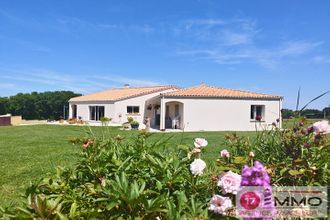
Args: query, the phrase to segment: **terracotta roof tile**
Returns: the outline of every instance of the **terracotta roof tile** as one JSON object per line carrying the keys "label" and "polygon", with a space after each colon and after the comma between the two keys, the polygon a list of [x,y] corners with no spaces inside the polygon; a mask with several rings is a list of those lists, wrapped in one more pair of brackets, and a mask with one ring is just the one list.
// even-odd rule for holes
{"label": "terracotta roof tile", "polygon": [[174,86],[155,86],[153,87],[142,87],[120,88],[115,88],[108,90],[95,93],[77,97],[72,98],[68,101],[116,101],[139,96],[159,92],[173,88],[178,88]]}
{"label": "terracotta roof tile", "polygon": [[281,99],[284,97],[258,93],[229,89],[223,88],[204,85],[199,85],[201,86],[192,87],[184,89],[181,89],[177,91],[165,93],[164,96],[167,97],[212,97],[231,98],[242,98],[263,99]]}

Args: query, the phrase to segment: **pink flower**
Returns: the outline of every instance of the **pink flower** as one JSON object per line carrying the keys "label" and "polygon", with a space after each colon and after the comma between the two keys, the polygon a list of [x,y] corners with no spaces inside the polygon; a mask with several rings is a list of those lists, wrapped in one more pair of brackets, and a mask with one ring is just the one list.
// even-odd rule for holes
{"label": "pink flower", "polygon": [[83,148],[86,149],[90,147],[90,145],[94,144],[93,143],[93,141],[91,140],[85,140],[83,144]]}
{"label": "pink flower", "polygon": [[203,171],[206,167],[206,163],[203,160],[199,159],[195,159],[190,165],[190,169],[191,173],[195,176],[204,174],[203,173]]}
{"label": "pink flower", "polygon": [[230,157],[230,153],[225,149],[220,152],[220,156],[223,158],[229,158]]}
{"label": "pink flower", "polygon": [[219,180],[217,185],[222,188],[223,192],[226,193],[231,193],[236,195],[240,187],[241,180],[241,176],[238,174],[234,173],[231,171],[224,173],[221,177],[220,175],[220,180]]}
{"label": "pink flower", "polygon": [[196,148],[202,148],[207,146],[208,145],[208,141],[206,139],[202,138],[197,138],[194,140],[194,144]]}
{"label": "pink flower", "polygon": [[232,207],[232,203],[231,199],[227,197],[223,197],[219,195],[215,195],[211,198],[209,210],[213,211],[215,213],[219,214],[223,214]]}
{"label": "pink flower", "polygon": [[330,133],[330,126],[328,121],[327,120],[323,120],[321,121],[315,122],[312,127],[313,127],[313,130],[317,133]]}

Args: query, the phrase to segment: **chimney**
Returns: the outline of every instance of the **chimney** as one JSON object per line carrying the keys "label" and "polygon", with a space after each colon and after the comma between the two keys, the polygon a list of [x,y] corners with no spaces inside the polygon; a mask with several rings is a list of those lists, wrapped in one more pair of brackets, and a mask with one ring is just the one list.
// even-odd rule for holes
{"label": "chimney", "polygon": [[130,85],[128,84],[124,84],[124,88],[130,88]]}

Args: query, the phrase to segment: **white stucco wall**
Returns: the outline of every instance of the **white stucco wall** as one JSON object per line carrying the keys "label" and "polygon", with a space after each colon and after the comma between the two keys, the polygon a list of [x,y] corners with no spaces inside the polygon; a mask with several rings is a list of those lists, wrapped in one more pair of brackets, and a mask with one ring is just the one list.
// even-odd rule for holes
{"label": "white stucco wall", "polygon": [[[109,102],[103,101],[94,102],[90,101],[86,102],[69,102],[69,117],[72,118],[72,105],[77,105],[77,118],[81,117],[82,120],[86,121],[90,121],[89,110],[89,106],[105,106],[105,117],[109,117],[112,118],[112,123],[123,123],[127,121],[127,116],[131,116],[141,124],[144,120],[144,118],[148,116],[148,111],[145,110],[146,106],[146,101],[154,98],[159,97],[161,92],[156,92],[157,93],[153,93],[141,96],[126,99],[114,102]],[[140,106],[140,113],[132,115],[127,114],[127,106]],[[173,89],[164,90],[163,92],[168,92],[178,90],[173,88]],[[121,115],[121,117],[118,116]]]}
{"label": "white stucco wall", "polygon": [[203,130],[208,131],[251,131],[255,130],[256,123],[250,119],[250,111],[251,105],[265,105],[265,113],[264,122],[260,123],[264,126],[270,125],[281,117],[280,110],[282,108],[280,100],[254,100],[232,99],[227,99],[189,98],[168,98],[164,98],[165,103],[173,101],[178,101],[183,103],[183,122],[184,130],[189,131],[199,131]]}
{"label": "white stucco wall", "polygon": [[85,121],[89,121],[90,120],[89,111],[89,106],[104,106],[105,108],[105,117],[109,117],[113,118],[115,115],[115,106],[113,102],[70,102],[69,105],[69,115],[71,119],[72,117],[72,105],[77,105],[77,118],[81,117],[81,119]]}
{"label": "white stucco wall", "polygon": [[[120,119],[119,119],[118,115],[121,114],[122,116],[120,124],[127,121],[127,117],[132,117],[141,124],[143,123],[145,118],[148,117],[152,118],[154,116],[153,115],[152,111],[146,111],[146,101],[149,100],[153,99],[160,96],[160,92],[156,92],[158,93],[153,93],[146,95],[136,97],[123,100],[115,102],[115,110],[116,114],[114,118],[113,116],[113,121],[114,123],[118,123]],[[139,106],[140,113],[138,114],[127,114],[127,106]],[[177,89],[172,89],[163,91],[161,92],[167,92],[174,91]]]}

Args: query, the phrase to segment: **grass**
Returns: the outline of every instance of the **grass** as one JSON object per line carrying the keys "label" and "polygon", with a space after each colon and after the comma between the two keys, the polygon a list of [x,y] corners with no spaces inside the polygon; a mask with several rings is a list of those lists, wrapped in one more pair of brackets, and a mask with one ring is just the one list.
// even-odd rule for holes
{"label": "grass", "polygon": [[[78,159],[79,147],[69,144],[68,140],[72,137],[82,137],[87,136],[88,129],[86,127],[72,126],[39,125],[33,126],[24,126],[0,127],[0,187],[0,206],[6,206],[12,204],[19,204],[22,200],[20,197],[31,181],[35,181],[44,176],[54,174],[57,166],[73,166]],[[172,148],[180,143],[187,144],[192,144],[194,138],[199,137],[203,137],[207,139],[210,144],[203,155],[203,159],[208,162],[213,161],[217,158],[221,149],[223,149],[224,137],[227,132],[181,132],[179,133],[155,133],[149,138],[152,140],[163,138],[169,138],[168,147]],[[132,136],[136,135],[137,131],[122,131],[117,128],[110,128],[110,132],[113,136],[120,134],[128,139]],[[237,132],[241,136],[245,135],[253,137],[256,132]],[[101,127],[91,127],[92,131],[98,134],[102,133]],[[292,121],[285,121],[285,126],[292,126]]]}

